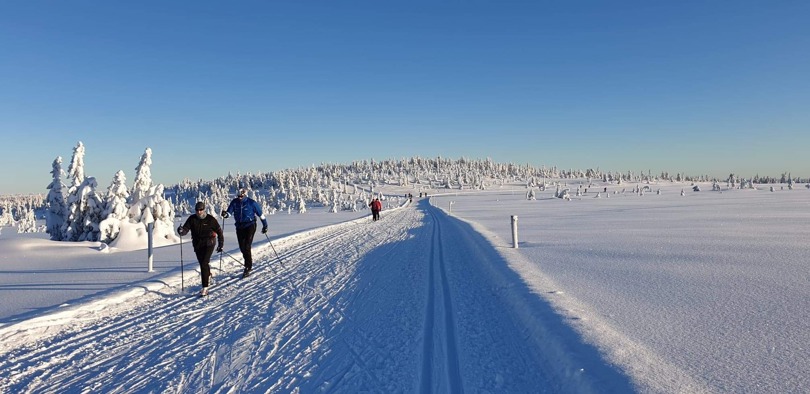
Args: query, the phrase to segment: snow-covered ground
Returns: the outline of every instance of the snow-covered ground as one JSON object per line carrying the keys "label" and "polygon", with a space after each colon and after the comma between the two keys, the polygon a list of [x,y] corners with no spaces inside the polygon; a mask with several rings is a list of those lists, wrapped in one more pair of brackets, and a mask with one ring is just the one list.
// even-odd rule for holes
{"label": "snow-covered ground", "polygon": [[[51,242],[46,233],[18,234],[10,227],[0,228],[0,271],[0,291],[7,295],[0,305],[0,324],[16,321],[45,311],[55,305],[80,301],[95,297],[101,292],[118,291],[122,286],[138,288],[138,286],[128,286],[151,278],[161,283],[174,277],[181,280],[181,245],[155,248],[153,254],[153,273],[148,273],[148,254],[146,250],[122,251],[103,250],[98,242]],[[307,215],[280,213],[268,216],[270,227],[269,235],[273,239],[312,229],[369,215],[370,211],[330,213],[314,209]],[[236,258],[240,256],[232,219],[226,219],[223,228],[225,235],[225,250]],[[199,274],[189,271],[199,267],[187,236],[182,247],[184,267],[189,278]],[[219,255],[212,257],[213,268],[219,268]],[[266,238],[258,232],[254,240],[258,243]],[[186,221],[187,215],[175,219],[178,225]],[[229,258],[224,254],[223,261]]]}
{"label": "snow-covered ground", "polygon": [[[688,184],[665,183],[641,195],[630,192],[636,185],[591,185],[587,193],[568,201],[551,197],[552,191],[539,192],[536,200],[527,200],[524,188],[442,195],[448,191],[431,191],[431,199],[419,199],[399,209],[384,209],[381,222],[369,222],[368,211],[349,214],[314,213],[270,216],[272,246],[258,233],[254,247],[256,274],[247,280],[229,279],[242,268],[227,256],[208,299],[189,296],[199,290],[199,275],[188,243],[185,247],[185,291],[180,290],[179,245],[156,249],[154,273],[146,273],[146,251],[100,252],[94,243],[54,243],[37,236],[13,234],[6,228],[0,237],[0,291],[5,300],[0,310],[0,392],[47,391],[57,387],[66,392],[597,392],[804,392],[810,387],[806,371],[810,369],[810,268],[806,262],[806,242],[810,235],[810,192],[802,186],[796,190],[733,190],[692,192]],[[239,259],[231,225],[226,223],[226,250]],[[519,249],[512,248],[510,215],[518,215]]]}
{"label": "snow-covered ground", "polygon": [[[810,266],[807,262],[807,241],[810,237],[810,191],[802,185],[795,190],[781,189],[707,191],[711,185],[701,185],[703,191],[693,193],[688,185],[662,183],[643,195],[630,192],[636,185],[624,187],[593,185],[587,193],[569,202],[543,195],[536,201],[523,200],[517,193],[470,197],[456,196],[434,200],[439,207],[452,208],[452,214],[478,223],[496,247],[512,246],[510,215],[517,215],[519,249],[507,253],[511,266],[536,293],[546,299],[610,361],[631,375],[636,383],[660,392],[804,392],[810,389],[810,345]],[[568,184],[575,191],[578,184]]]}

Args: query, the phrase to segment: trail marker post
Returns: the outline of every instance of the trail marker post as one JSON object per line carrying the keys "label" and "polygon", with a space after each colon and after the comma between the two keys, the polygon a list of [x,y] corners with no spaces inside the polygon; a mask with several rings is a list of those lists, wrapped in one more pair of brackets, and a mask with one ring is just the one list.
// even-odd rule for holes
{"label": "trail marker post", "polygon": [[147,224],[148,242],[148,272],[154,272],[153,267],[153,238],[154,222]]}

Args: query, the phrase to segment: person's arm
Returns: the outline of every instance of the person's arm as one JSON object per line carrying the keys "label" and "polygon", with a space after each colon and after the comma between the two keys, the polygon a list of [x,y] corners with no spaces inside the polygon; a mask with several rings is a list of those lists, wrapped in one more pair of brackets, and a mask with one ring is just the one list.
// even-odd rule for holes
{"label": "person's arm", "polygon": [[181,237],[184,236],[189,232],[190,228],[190,222],[192,219],[192,217],[189,217],[184,224],[178,227],[177,230],[178,233]]}
{"label": "person's arm", "polygon": [[224,218],[228,218],[233,212],[233,200],[228,206],[226,210],[224,210],[221,212],[221,216]]}
{"label": "person's arm", "polygon": [[217,252],[222,252],[224,244],[224,236],[222,228],[216,220],[215,218],[214,220],[215,224],[215,228],[214,231],[216,232],[218,240]]}
{"label": "person's arm", "polygon": [[260,205],[255,201],[253,201],[255,211],[257,216],[259,216],[263,226],[261,232],[264,234],[266,234],[268,230],[268,224],[266,218],[266,217],[263,213]]}

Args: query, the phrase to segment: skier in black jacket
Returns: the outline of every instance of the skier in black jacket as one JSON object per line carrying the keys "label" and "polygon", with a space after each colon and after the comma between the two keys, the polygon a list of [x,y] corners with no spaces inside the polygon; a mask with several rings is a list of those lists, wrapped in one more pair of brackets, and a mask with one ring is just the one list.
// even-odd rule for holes
{"label": "skier in black jacket", "polygon": [[184,237],[190,230],[191,234],[193,247],[198,261],[200,265],[201,273],[202,289],[200,295],[205,297],[208,292],[208,288],[211,275],[209,262],[216,244],[216,251],[221,253],[224,243],[224,237],[222,229],[217,220],[212,216],[206,214],[204,202],[197,202],[195,206],[196,214],[189,217],[184,224],[177,229],[179,235]]}

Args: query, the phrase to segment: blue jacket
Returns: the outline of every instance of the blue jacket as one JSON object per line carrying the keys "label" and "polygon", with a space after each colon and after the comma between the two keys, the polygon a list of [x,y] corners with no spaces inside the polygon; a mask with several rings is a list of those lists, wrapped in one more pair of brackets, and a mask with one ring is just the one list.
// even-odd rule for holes
{"label": "blue jacket", "polygon": [[268,226],[266,218],[263,214],[260,205],[255,201],[248,197],[243,197],[242,199],[236,198],[232,200],[227,209],[227,212],[233,215],[236,228],[245,228],[255,224],[256,220],[255,217],[258,216],[261,220],[264,227]]}

